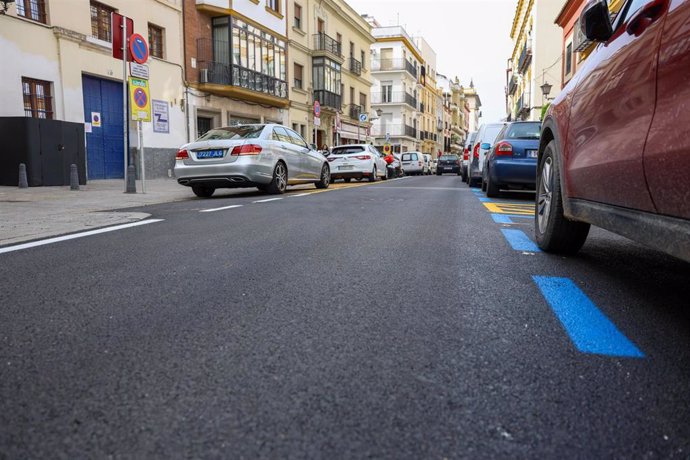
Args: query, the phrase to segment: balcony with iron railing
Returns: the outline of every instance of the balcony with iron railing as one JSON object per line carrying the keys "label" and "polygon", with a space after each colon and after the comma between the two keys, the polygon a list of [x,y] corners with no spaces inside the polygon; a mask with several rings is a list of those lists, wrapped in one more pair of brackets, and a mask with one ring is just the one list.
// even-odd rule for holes
{"label": "balcony with iron railing", "polygon": [[[198,71],[195,83],[199,85],[199,89],[209,93],[227,97],[239,97],[241,92],[245,98],[253,102],[268,104],[277,107],[283,107],[287,105],[287,82],[273,76],[264,74],[238,65],[214,61],[214,50],[221,55],[225,52],[227,44],[220,43],[216,49],[209,38],[197,39],[197,65]],[[249,94],[245,90],[251,90]]]}
{"label": "balcony with iron railing", "polygon": [[529,67],[531,63],[532,59],[532,48],[531,41],[529,40],[525,42],[518,63],[518,73],[524,74]]}
{"label": "balcony with iron railing", "polygon": [[283,99],[287,99],[287,83],[279,79],[248,69],[235,65],[213,62],[204,62],[199,64],[199,83],[202,89],[209,92],[227,96],[232,91],[227,88],[214,88],[209,85],[218,85],[226,87],[231,87],[247,89],[256,92]]}
{"label": "balcony with iron railing", "polygon": [[383,137],[387,135],[394,137],[408,137],[416,139],[417,134],[417,130],[412,126],[405,124],[374,124],[371,129],[371,135],[375,137]]}
{"label": "balcony with iron railing", "polygon": [[362,112],[362,107],[359,105],[352,105],[352,103],[349,107],[349,114],[350,118],[351,118],[358,121],[359,120],[359,116]]}
{"label": "balcony with iron railing", "polygon": [[362,71],[362,63],[354,58],[355,57],[350,57],[349,60],[349,70],[354,74],[358,76],[361,75]]}
{"label": "balcony with iron railing", "polygon": [[513,75],[510,80],[508,86],[508,93],[509,95],[513,95],[516,91],[518,86],[518,82],[517,77]]}
{"label": "balcony with iron railing", "polygon": [[406,92],[391,92],[381,91],[372,93],[372,104],[406,104],[416,110],[417,108],[417,99],[412,95]]}
{"label": "balcony with iron railing", "polygon": [[415,78],[417,78],[417,69],[414,64],[407,60],[402,58],[397,59],[376,59],[372,60],[371,69],[373,72],[392,71],[406,71]]}
{"label": "balcony with iron railing", "polygon": [[342,58],[342,44],[333,38],[328,35],[324,33],[321,33],[313,35],[314,41],[314,50],[313,48],[314,55],[318,55],[320,52],[324,52],[329,53],[339,58]]}
{"label": "balcony with iron railing", "polygon": [[516,102],[515,107],[515,118],[519,120],[526,120],[529,115],[530,110],[529,103],[529,95],[523,93]]}
{"label": "balcony with iron railing", "polygon": [[340,110],[342,106],[342,96],[338,94],[325,90],[314,90],[314,100],[319,102],[322,108],[329,108],[335,110]]}

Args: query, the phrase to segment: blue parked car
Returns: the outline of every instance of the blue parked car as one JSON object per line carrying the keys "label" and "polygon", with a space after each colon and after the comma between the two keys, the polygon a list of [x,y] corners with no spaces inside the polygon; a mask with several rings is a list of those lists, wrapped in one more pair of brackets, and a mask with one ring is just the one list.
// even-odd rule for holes
{"label": "blue parked car", "polygon": [[501,131],[496,138],[495,142],[485,160],[482,177],[482,189],[488,197],[498,197],[501,189],[535,189],[536,179],[537,160],[541,127],[541,122],[509,122]]}

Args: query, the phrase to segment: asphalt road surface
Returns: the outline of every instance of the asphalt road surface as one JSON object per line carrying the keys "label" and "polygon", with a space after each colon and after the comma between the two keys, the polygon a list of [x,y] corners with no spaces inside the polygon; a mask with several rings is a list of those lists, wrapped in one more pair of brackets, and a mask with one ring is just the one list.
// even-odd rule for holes
{"label": "asphalt road surface", "polygon": [[0,458],[99,458],[103,457],[176,458],[688,458],[690,454],[690,265],[595,228],[580,255],[565,258],[535,251],[529,211],[534,194],[512,193],[488,202],[454,176],[430,176],[348,186],[316,193],[312,188],[274,197],[252,191],[220,191],[213,197],[145,208],[156,222],[0,254]]}

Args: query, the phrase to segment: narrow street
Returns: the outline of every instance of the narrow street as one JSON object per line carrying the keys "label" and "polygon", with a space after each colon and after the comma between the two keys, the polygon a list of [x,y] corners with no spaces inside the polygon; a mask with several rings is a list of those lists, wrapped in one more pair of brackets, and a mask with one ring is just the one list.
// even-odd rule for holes
{"label": "narrow street", "polygon": [[376,183],[337,184],[327,191],[296,190],[271,198],[254,190],[219,192],[213,197],[146,207],[153,223],[0,254],[0,389],[0,444],[8,458],[82,457],[325,458],[512,458],[561,456],[567,458],[686,458],[690,453],[690,347],[690,265],[594,227],[580,254],[568,258],[541,253],[533,244],[533,193],[514,192],[489,200],[453,175],[414,177]]}

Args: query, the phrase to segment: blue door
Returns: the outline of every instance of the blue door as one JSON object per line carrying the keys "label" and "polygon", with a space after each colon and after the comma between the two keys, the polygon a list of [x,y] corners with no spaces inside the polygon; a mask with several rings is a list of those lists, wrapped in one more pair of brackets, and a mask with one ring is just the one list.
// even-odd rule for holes
{"label": "blue door", "polygon": [[92,123],[92,113],[100,113],[101,127],[92,127],[92,132],[86,134],[87,146],[87,173],[89,179],[115,179],[124,177],[124,165],[123,150],[124,146],[123,121],[123,104],[122,83],[82,75],[85,122]]}

